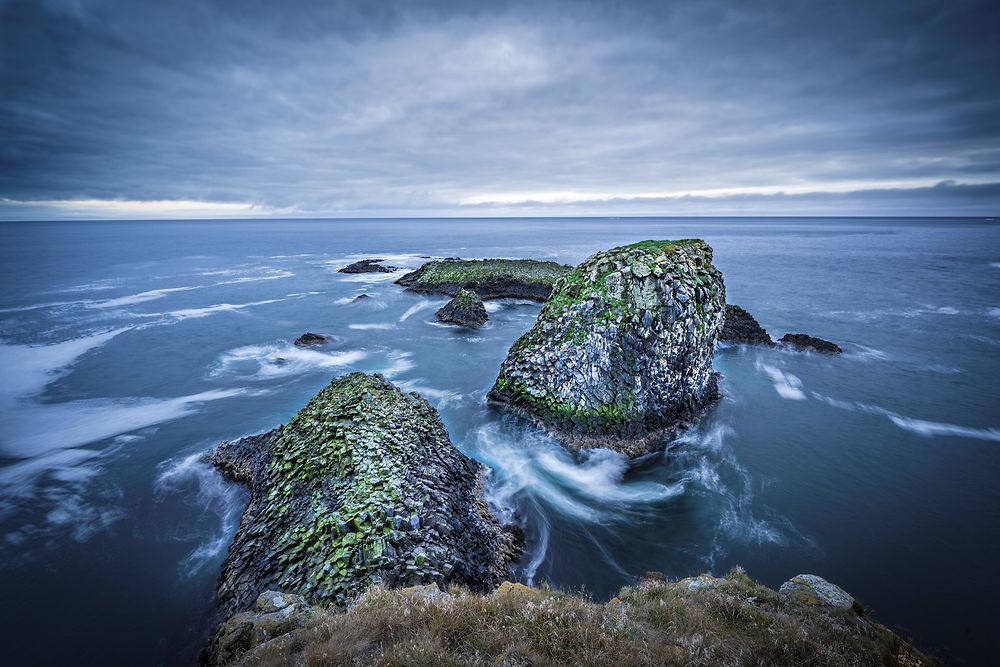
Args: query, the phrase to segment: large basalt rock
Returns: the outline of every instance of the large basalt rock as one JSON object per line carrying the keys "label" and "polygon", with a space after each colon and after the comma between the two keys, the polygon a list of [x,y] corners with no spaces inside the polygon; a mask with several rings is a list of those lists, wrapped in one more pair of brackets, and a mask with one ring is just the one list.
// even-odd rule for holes
{"label": "large basalt rock", "polygon": [[436,312],[436,316],[440,321],[470,327],[479,327],[486,323],[488,315],[483,302],[475,292],[463,289],[447,304]]}
{"label": "large basalt rock", "polygon": [[716,377],[711,368],[713,351],[724,314],[725,290],[721,273],[712,265],[712,248],[700,240],[647,241],[595,254],[558,281],[532,329],[515,343],[500,369],[499,376],[488,397],[491,403],[532,417],[573,447],[607,446],[633,456],[643,453],[675,427],[697,419],[706,404],[717,396]]}
{"label": "large basalt rock", "polygon": [[724,323],[718,341],[740,344],[775,345],[768,333],[749,312],[737,305],[726,304]]}
{"label": "large basalt rock", "polygon": [[263,590],[274,589],[303,596],[309,603],[344,604],[377,581],[389,586],[456,582],[479,592],[491,589],[508,577],[508,566],[519,550],[515,536],[502,528],[480,497],[484,467],[461,454],[452,444],[434,408],[415,393],[403,393],[379,375],[355,373],[334,379],[286,424],[270,432],[221,444],[209,458],[224,474],[249,486],[251,496],[222,572],[218,594],[220,616],[224,618],[248,609]]}
{"label": "large basalt rock", "polygon": [[503,298],[521,298],[543,302],[549,295],[555,282],[572,268],[555,262],[527,259],[501,259],[463,260],[450,258],[425,263],[418,269],[399,278],[396,283],[414,292],[447,294],[454,297],[463,289],[474,291],[483,300]]}

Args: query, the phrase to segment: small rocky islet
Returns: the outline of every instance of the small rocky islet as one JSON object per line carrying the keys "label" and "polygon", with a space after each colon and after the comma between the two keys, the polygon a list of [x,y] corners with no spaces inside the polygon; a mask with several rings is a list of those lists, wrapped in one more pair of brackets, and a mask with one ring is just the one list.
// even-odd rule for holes
{"label": "small rocky islet", "polygon": [[461,289],[452,300],[436,312],[437,319],[443,322],[456,324],[468,327],[479,327],[486,323],[489,317],[485,307],[479,296],[473,291],[466,289]]}
{"label": "small rocky islet", "polygon": [[[349,650],[351,663],[387,660],[399,646],[385,626],[376,631],[362,615],[372,599],[395,601],[397,616],[379,616],[389,625],[426,612],[429,605],[487,614],[496,606],[522,614],[525,604],[581,607],[599,614],[616,613],[656,636],[647,605],[653,594],[670,597],[680,620],[723,604],[738,618],[757,619],[745,628],[709,627],[720,643],[752,646],[738,664],[768,664],[766,648],[753,643],[760,633],[780,630],[803,640],[786,659],[825,664],[934,665],[894,633],[875,623],[850,595],[815,575],[798,575],[776,592],[753,582],[740,571],[719,579],[705,575],[675,583],[643,581],[602,606],[570,595],[508,583],[510,563],[520,555],[520,529],[502,525],[482,497],[486,468],[455,450],[436,411],[419,394],[402,392],[380,375],[354,373],[334,379],[286,424],[269,432],[222,443],[207,459],[228,477],[250,487],[250,499],[222,570],[217,599],[217,626],[204,658],[212,664],[311,663],[317,655],[328,655],[339,630],[354,619],[372,635]],[[656,446],[672,430],[694,422],[718,395],[711,357],[717,341],[774,345],[767,333],[742,307],[726,305],[723,276],[712,264],[712,248],[700,240],[642,242],[598,253],[575,268],[530,260],[434,260],[396,281],[411,290],[455,295],[444,314],[469,324],[469,312],[486,316],[481,299],[513,297],[546,300],[534,326],[512,346],[488,398],[491,404],[532,418],[573,448],[605,446],[635,457]],[[690,664],[682,639],[663,636],[661,650],[628,656],[637,664]],[[459,637],[444,654],[454,664],[495,664],[494,657],[466,651]],[[585,647],[563,647],[554,664],[593,662]],[[554,618],[510,629],[529,644]]]}

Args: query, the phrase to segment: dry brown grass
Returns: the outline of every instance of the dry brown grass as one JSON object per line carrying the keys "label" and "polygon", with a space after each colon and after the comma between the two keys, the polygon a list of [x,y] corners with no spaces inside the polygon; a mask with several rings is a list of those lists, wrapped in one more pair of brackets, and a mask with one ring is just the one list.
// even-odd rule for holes
{"label": "dry brown grass", "polygon": [[935,664],[916,653],[890,631],[866,617],[849,610],[824,612],[786,601],[774,591],[759,585],[737,569],[711,587],[693,590],[677,583],[649,581],[624,589],[615,600],[602,604],[550,589],[517,589],[480,596],[453,588],[452,595],[431,600],[380,588],[369,589],[347,612],[319,611],[304,628],[256,647],[242,659],[245,665],[359,665],[414,666],[487,665],[491,666],[594,665],[888,665]]}

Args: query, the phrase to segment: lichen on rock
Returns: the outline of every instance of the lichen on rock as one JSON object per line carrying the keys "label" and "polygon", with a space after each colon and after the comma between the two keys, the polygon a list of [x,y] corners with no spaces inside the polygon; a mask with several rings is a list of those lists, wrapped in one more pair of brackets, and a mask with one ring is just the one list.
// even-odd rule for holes
{"label": "lichen on rock", "polygon": [[712,265],[712,248],[702,240],[646,241],[597,253],[557,281],[533,328],[512,346],[488,399],[492,404],[532,417],[573,447],[607,446],[633,456],[643,453],[674,427],[696,419],[707,403],[717,396],[716,377],[711,368],[714,346],[724,317],[725,291],[721,273]]}
{"label": "lichen on rock", "polygon": [[425,263],[418,269],[399,278],[396,283],[416,292],[445,294],[453,296],[463,289],[474,291],[483,300],[503,298],[520,298],[543,301],[548,297],[555,282],[572,268],[554,262],[529,259],[491,259],[473,260],[445,259]]}
{"label": "lichen on rock", "polygon": [[334,379],[286,424],[270,432],[221,444],[209,459],[228,476],[249,485],[251,497],[223,568],[219,590],[220,614],[225,617],[246,609],[267,588],[300,595],[312,603],[344,604],[374,583],[395,586],[455,582],[479,591],[490,590],[507,577],[508,565],[518,552],[515,535],[503,529],[482,500],[480,489],[485,468],[455,450],[434,408],[416,394],[402,392],[379,375],[355,373]]}
{"label": "lichen on rock", "polygon": [[436,317],[442,322],[458,324],[463,326],[472,327],[482,326],[488,319],[488,314],[482,301],[476,293],[470,290],[462,289],[450,302],[436,312]]}

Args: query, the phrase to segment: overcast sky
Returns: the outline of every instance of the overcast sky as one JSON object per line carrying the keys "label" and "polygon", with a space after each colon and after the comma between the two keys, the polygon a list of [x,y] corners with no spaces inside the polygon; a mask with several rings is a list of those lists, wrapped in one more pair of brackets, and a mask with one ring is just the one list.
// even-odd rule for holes
{"label": "overcast sky", "polygon": [[295,2],[288,0],[0,0],[0,218],[431,215],[1000,214],[1000,2],[961,0],[878,2],[712,0],[696,2]]}

